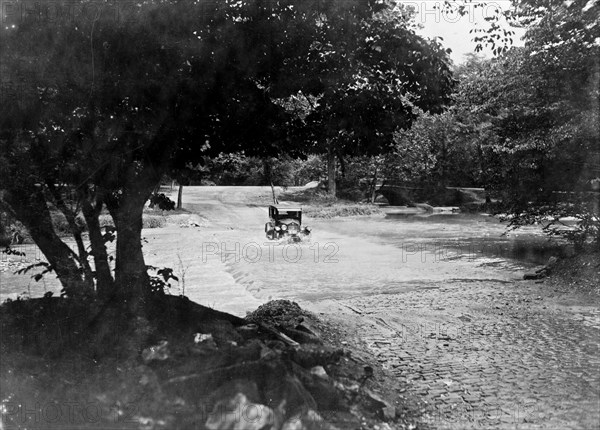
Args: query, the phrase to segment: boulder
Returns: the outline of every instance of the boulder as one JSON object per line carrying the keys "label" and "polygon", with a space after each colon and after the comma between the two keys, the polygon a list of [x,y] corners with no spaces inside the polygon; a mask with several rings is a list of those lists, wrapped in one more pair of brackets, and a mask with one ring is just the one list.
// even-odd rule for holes
{"label": "boulder", "polygon": [[205,424],[205,427],[210,430],[275,430],[280,426],[276,426],[275,415],[272,409],[264,405],[251,402],[244,393],[239,392],[231,397],[221,399],[216,403]]}

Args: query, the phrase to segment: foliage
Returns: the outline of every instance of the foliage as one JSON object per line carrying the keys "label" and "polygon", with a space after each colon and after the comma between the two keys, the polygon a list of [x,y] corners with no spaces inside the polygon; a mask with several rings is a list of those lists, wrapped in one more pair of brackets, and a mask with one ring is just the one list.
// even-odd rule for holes
{"label": "foliage", "polygon": [[175,202],[173,201],[163,193],[155,193],[151,195],[149,200],[150,202],[149,207],[153,209],[156,205],[160,210],[175,210]]}
{"label": "foliage", "polygon": [[206,158],[203,167],[204,180],[209,180],[218,185],[269,185],[269,179],[265,172],[265,163],[268,163],[274,185],[283,186],[302,186],[309,182],[325,177],[325,163],[319,155],[310,155],[303,159],[282,155],[275,157],[262,158],[254,156],[249,156],[242,152],[240,153],[222,153],[215,157]]}
{"label": "foliage", "polygon": [[376,206],[368,204],[353,204],[335,203],[328,206],[311,207],[307,207],[304,212],[305,215],[312,218],[322,218],[326,219],[339,217],[360,216],[364,216],[381,214],[381,210]]}
{"label": "foliage", "polygon": [[173,269],[169,268],[165,268],[159,269],[153,266],[147,266],[149,270],[154,271],[156,274],[149,277],[150,289],[151,293],[164,296],[171,287],[172,286],[168,281],[172,279],[179,283],[179,278],[173,274]]}
{"label": "foliage", "polygon": [[[202,161],[208,155],[245,152],[265,160],[304,153],[296,132],[300,120],[274,101],[298,92],[292,87],[307,86],[316,76],[323,82],[333,82],[331,70],[312,70],[310,76],[298,65],[310,63],[311,56],[324,52],[315,41],[315,36],[324,29],[322,17],[327,15],[332,21],[326,27],[335,36],[328,39],[327,53],[341,53],[356,35],[346,30],[357,29],[385,7],[379,2],[329,0],[325,2],[302,1],[217,3],[209,1],[145,2],[134,6],[134,21],[120,22],[103,17],[85,22],[24,22],[1,29],[2,74],[10,80],[23,82],[24,90],[14,102],[0,106],[0,175],[3,191],[2,205],[14,211],[30,232],[71,293],[82,283],[108,297],[119,296],[134,307],[141,302],[148,281],[141,248],[142,211],[145,203],[164,174]],[[98,219],[106,207],[117,229],[115,276],[110,268]],[[74,254],[54,232],[48,206],[60,209],[79,250]],[[271,161],[263,166],[263,176],[289,181]],[[89,253],[77,218],[83,213],[91,244]],[[94,258],[95,271],[88,262],[88,257]]]}
{"label": "foliage", "polygon": [[[600,215],[598,205],[599,195],[594,190],[594,182],[600,175],[600,150],[598,146],[600,123],[600,4],[593,0],[581,0],[565,2],[553,1],[524,0],[515,2],[516,8],[505,13],[510,22],[528,26],[524,47],[508,50],[499,58],[489,61],[471,61],[459,70],[461,85],[457,94],[458,114],[480,123],[479,127],[470,127],[470,138],[474,141],[481,160],[480,183],[500,196],[513,226],[541,223],[549,233],[567,237],[580,244],[589,239],[599,239]],[[578,225],[560,226],[564,217],[573,217],[579,220]]]}

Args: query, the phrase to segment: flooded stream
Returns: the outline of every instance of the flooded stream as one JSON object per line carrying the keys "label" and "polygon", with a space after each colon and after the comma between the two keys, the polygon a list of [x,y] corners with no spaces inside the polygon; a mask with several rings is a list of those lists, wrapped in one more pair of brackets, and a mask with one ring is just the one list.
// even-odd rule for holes
{"label": "flooded stream", "polygon": [[436,255],[440,258],[464,258],[472,260],[489,258],[504,260],[525,266],[545,264],[550,256],[560,256],[568,252],[565,244],[555,239],[551,239],[544,235],[539,227],[527,227],[516,230],[507,230],[507,225],[496,218],[488,215],[451,213],[417,214],[401,214],[392,212],[380,217],[351,220],[349,224],[337,220],[326,224],[328,228],[343,231],[354,231],[356,235],[409,250],[413,249]]}
{"label": "flooded stream", "polygon": [[[484,281],[511,282],[521,280],[524,272],[545,263],[551,255],[559,255],[564,251],[557,243],[549,240],[536,226],[506,233],[505,225],[490,216],[463,214],[391,214],[366,217],[339,218],[328,220],[305,218],[304,223],[313,227],[311,242],[296,244],[287,244],[267,241],[262,230],[267,218],[266,207],[248,205],[249,196],[271,191],[258,187],[186,187],[184,207],[193,213],[201,215],[208,224],[201,228],[183,228],[177,224],[163,229],[144,230],[148,242],[144,247],[148,264],[176,269],[183,263],[188,269],[185,294],[204,304],[223,307],[240,314],[262,302],[276,298],[312,301],[378,294],[387,294],[426,288],[438,288],[449,283]],[[34,245],[28,245],[27,258],[2,255],[0,289],[2,299],[26,292],[35,297],[49,291],[60,292],[60,286],[55,277],[46,275],[41,282],[35,282],[28,275],[13,275],[14,270],[44,259]],[[184,289],[175,285],[171,293],[179,295]]]}

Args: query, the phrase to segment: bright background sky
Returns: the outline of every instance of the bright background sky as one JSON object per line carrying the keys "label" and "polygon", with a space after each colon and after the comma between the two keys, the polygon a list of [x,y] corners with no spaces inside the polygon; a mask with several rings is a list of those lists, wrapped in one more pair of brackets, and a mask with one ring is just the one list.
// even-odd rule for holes
{"label": "bright background sky", "polygon": [[[455,64],[459,64],[465,60],[465,54],[473,52],[477,44],[471,40],[475,35],[468,32],[474,28],[486,28],[488,24],[484,18],[493,15],[496,8],[503,10],[509,9],[512,3],[508,0],[499,0],[481,1],[482,7],[475,8],[473,4],[467,5],[468,15],[461,16],[456,13],[445,13],[441,10],[443,6],[444,0],[400,0],[400,3],[413,6],[417,12],[415,19],[416,23],[420,24],[424,27],[416,32],[422,35],[431,38],[438,36],[443,38],[442,44],[446,47],[452,49],[451,57]],[[524,30],[512,28],[515,33],[513,37],[513,46],[520,46],[524,44],[521,40]],[[485,49],[478,54],[488,57],[493,57],[489,50]]]}

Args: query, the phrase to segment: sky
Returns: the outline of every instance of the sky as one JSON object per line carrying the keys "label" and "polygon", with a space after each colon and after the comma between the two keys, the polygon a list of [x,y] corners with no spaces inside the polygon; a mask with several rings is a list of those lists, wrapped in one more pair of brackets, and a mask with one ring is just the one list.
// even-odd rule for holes
{"label": "sky", "polygon": [[[508,0],[499,0],[481,1],[481,7],[475,7],[476,0],[472,3],[466,5],[468,14],[461,17],[458,13],[441,11],[444,0],[399,0],[401,4],[413,6],[417,13],[415,17],[416,22],[424,27],[417,31],[421,35],[431,38],[438,36],[443,38],[442,44],[452,50],[450,56],[456,65],[465,61],[465,53],[474,52],[476,43],[472,42],[473,34],[468,33],[472,28],[484,28],[487,24],[484,18],[493,15],[496,9],[505,10],[509,8],[512,3]],[[525,31],[521,29],[512,29],[516,32],[513,38],[513,45],[518,46],[524,45],[520,39]],[[492,53],[486,50],[479,53],[486,57],[492,57]]]}

